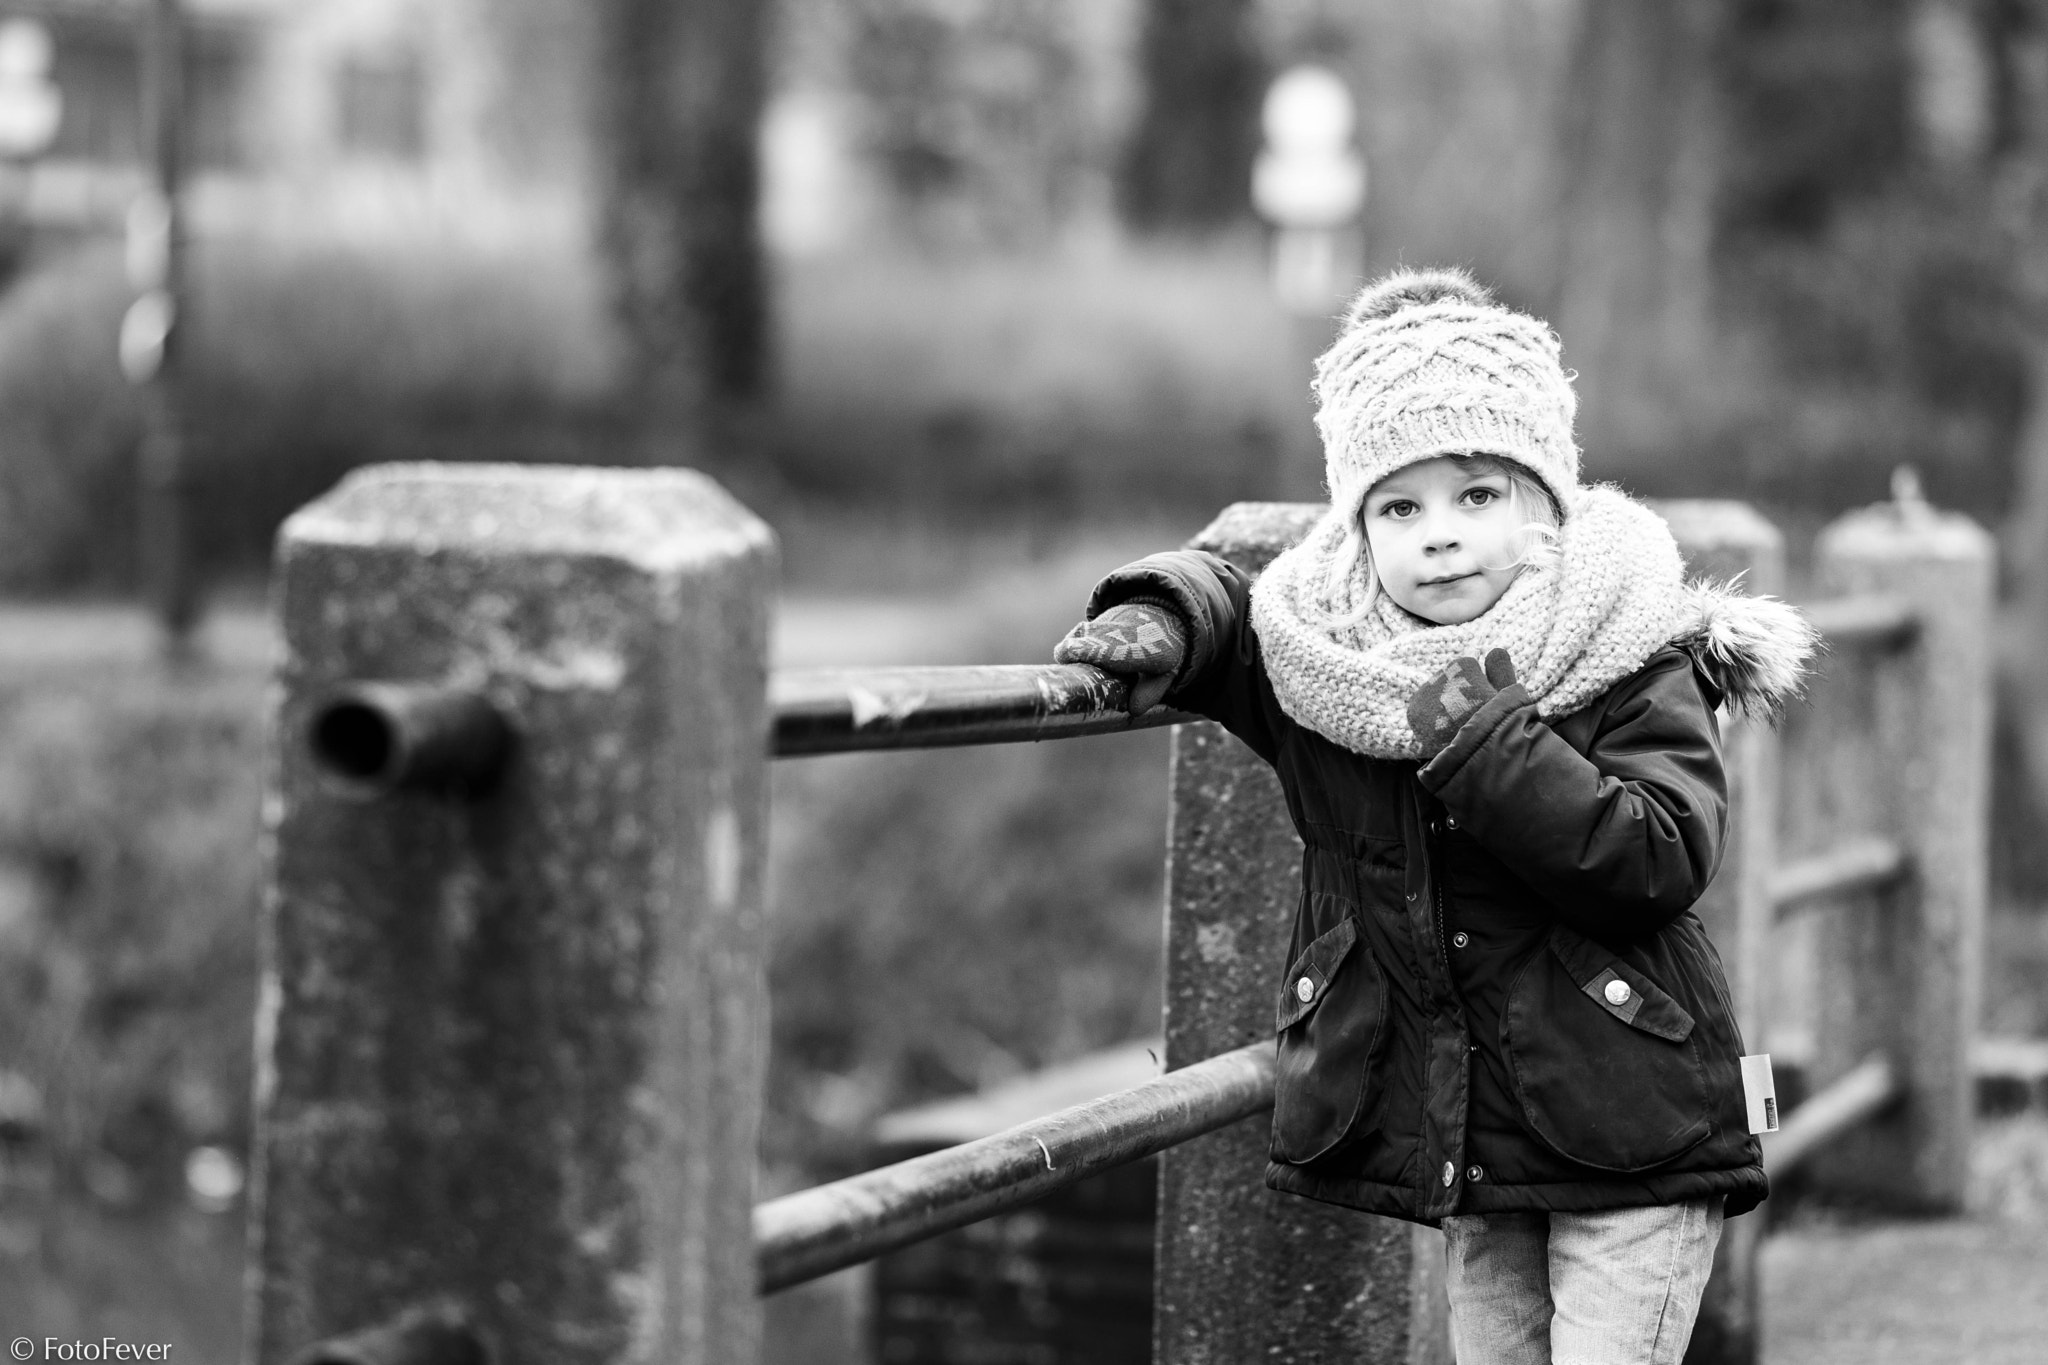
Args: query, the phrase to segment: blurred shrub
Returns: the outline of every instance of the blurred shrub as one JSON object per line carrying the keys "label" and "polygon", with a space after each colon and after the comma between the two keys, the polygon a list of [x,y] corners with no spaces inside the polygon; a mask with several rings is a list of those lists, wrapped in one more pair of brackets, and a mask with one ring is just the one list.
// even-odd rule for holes
{"label": "blurred shrub", "polygon": [[[1167,734],[1147,731],[1075,741],[808,759],[774,764],[770,857],[773,1028],[763,1153],[773,1172],[801,1183],[843,1172],[861,1161],[871,1120],[890,1109],[987,1084],[1160,1030],[1163,882],[1167,796]],[[1024,576],[983,575],[979,586],[931,617],[955,661],[1042,658],[1083,597],[1065,567]]]}
{"label": "blurred shrub", "polygon": [[256,952],[258,751],[257,690],[252,681],[158,692],[150,683],[101,684],[77,678],[67,690],[6,699],[0,724],[0,860],[18,894],[0,924],[0,1054],[40,1091],[49,1153],[62,1183],[119,1206],[156,1203],[182,1195],[184,1158],[195,1143],[220,1142],[239,1149],[246,1141]]}
{"label": "blurred shrub", "polygon": [[1818,235],[1756,233],[1729,245],[1723,267],[1724,306],[1765,343],[1749,391],[1721,396],[1732,438],[1721,491],[1833,510],[1884,497],[1891,469],[1909,463],[1923,471],[1932,500],[1996,522],[2003,519],[2013,487],[2012,447],[2027,399],[2021,314],[2005,244],[1981,228],[1985,205],[1971,196],[1907,184],[1886,195],[1840,207]]}
{"label": "blurred shrub", "polygon": [[359,463],[398,459],[586,462],[604,454],[610,421],[606,399],[616,357],[594,276],[567,256],[497,255],[449,246],[390,249],[374,255],[337,249],[311,251],[222,243],[202,257],[195,272],[194,408],[207,542],[239,563],[264,560],[276,521]]}
{"label": "blurred shrub", "polygon": [[771,1164],[819,1177],[848,1170],[861,1158],[871,1120],[894,1107],[976,1088],[1159,1029],[1166,765],[1163,731],[1074,742],[837,758],[782,765],[775,771],[773,1031],[764,1154]]}
{"label": "blurred shrub", "polygon": [[138,403],[118,370],[114,346],[120,319],[131,298],[117,253],[100,251],[79,254],[30,273],[0,298],[0,586],[42,586],[116,582],[131,573],[134,512],[133,454],[139,433]]}
{"label": "blurred shrub", "polygon": [[784,322],[784,394],[771,452],[778,472],[798,494],[877,505],[919,505],[986,517],[1032,512],[1059,523],[1165,510],[1201,521],[1230,500],[1280,495],[1290,422],[1308,438],[1308,355],[1271,296],[1258,247],[1250,241],[1227,241],[1205,249],[1155,244],[1103,253],[936,260],[883,255],[786,263],[778,307]]}
{"label": "blurred shrub", "polygon": [[[806,760],[774,766],[770,856],[773,1030],[763,1152],[776,1170],[799,1184],[859,1163],[871,1119],[892,1107],[966,1089],[1158,1029],[1166,758],[1163,731],[1075,742]],[[127,1206],[179,1197],[183,1156],[199,1142],[245,1147],[257,938],[260,679],[250,670],[212,683],[171,685],[154,676],[129,679],[93,666],[0,688],[0,1071],[24,1074],[39,1093],[51,1151],[66,1188]],[[1055,587],[996,578],[966,604],[934,603],[930,623],[960,658],[1040,657],[1081,594],[1063,573]]]}
{"label": "blurred shrub", "polygon": [[[203,555],[232,568],[263,563],[276,522],[354,465],[388,459],[588,460],[605,449],[611,421],[606,401],[615,355],[594,280],[572,260],[416,246],[368,254],[335,247],[289,248],[259,242],[213,241],[196,247],[185,343],[190,453],[197,484],[195,534]],[[115,362],[114,337],[129,296],[116,251],[91,248],[51,259],[0,301],[0,587],[119,586],[131,575],[137,405]]]}
{"label": "blurred shrub", "polygon": [[[1755,348],[1748,392],[1725,395],[1738,491],[1832,509],[1881,497],[1890,468],[1907,461],[1921,467],[1933,500],[2002,521],[2013,486],[2012,451],[2026,399],[2022,309],[2007,210],[1998,203],[2002,132],[1983,147],[1942,152],[1927,126],[1913,33],[1931,8],[1844,0],[1796,0],[1729,10],[1716,67],[1727,130],[1716,213],[1716,264],[1723,313]],[[1986,88],[1963,96],[1984,100],[1988,132],[2015,118],[2013,82],[1997,76],[1998,28],[2019,14],[2012,6],[1954,8],[1984,62]]]}
{"label": "blurred shrub", "polygon": [[890,228],[931,244],[952,247],[1044,245],[1082,211],[1104,211],[1109,159],[1118,134],[1121,73],[1108,70],[1100,52],[1102,23],[1062,0],[840,0],[845,25],[844,76],[860,112],[857,136],[889,194]]}

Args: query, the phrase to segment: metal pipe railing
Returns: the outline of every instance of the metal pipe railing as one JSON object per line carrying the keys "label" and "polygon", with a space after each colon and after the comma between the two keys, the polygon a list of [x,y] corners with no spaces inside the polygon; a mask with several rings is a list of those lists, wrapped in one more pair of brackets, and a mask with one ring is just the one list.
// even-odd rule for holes
{"label": "metal pipe railing", "polygon": [[1768,887],[1775,914],[1781,920],[1817,902],[1854,893],[1886,888],[1907,875],[1909,861],[1906,852],[1895,842],[1881,837],[1851,839],[1823,852],[1781,866],[1771,874]]}
{"label": "metal pipe railing", "polygon": [[[1120,679],[1087,665],[1023,665],[781,669],[770,678],[771,755],[787,757],[849,752],[1021,742],[1085,736],[1183,723],[1198,718],[1167,708],[1154,708],[1134,719],[1129,713],[1128,690]],[[1892,647],[1909,639],[1918,626],[1912,606],[1899,597],[1871,594],[1824,600],[1805,609],[1811,621],[1833,647]]]}
{"label": "metal pipe railing", "polygon": [[1155,708],[1134,719],[1129,713],[1128,690],[1118,678],[1087,665],[1029,665],[776,670],[770,677],[771,755],[782,757],[861,751],[1019,742],[1074,737],[1177,724],[1197,718],[1166,708]]}
{"label": "metal pipe railing", "polygon": [[754,1210],[754,1233],[760,1293],[775,1292],[1036,1200],[1082,1179],[1151,1155],[1271,1108],[1274,1092],[1274,1044],[1266,1041],[1236,1049],[1123,1091],[1066,1109],[998,1134],[763,1203]]}
{"label": "metal pipe railing", "polygon": [[1891,648],[1903,645],[1918,631],[1919,623],[1915,608],[1905,599],[1885,594],[1862,594],[1823,600],[1804,605],[1801,609],[1829,646],[1836,649],[1854,647]]}

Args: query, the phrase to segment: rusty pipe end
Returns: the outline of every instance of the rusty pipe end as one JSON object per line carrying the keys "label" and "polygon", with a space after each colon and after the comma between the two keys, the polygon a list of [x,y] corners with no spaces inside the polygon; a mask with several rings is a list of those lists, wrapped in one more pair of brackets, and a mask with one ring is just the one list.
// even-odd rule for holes
{"label": "rusty pipe end", "polygon": [[491,1365],[491,1356],[465,1309],[446,1302],[410,1307],[389,1322],[310,1345],[290,1358],[289,1365]]}
{"label": "rusty pipe end", "polygon": [[512,730],[489,700],[474,691],[429,685],[363,682],[338,687],[315,711],[307,728],[307,744],[319,769],[344,793],[361,798],[378,798],[401,790],[430,791],[465,797],[481,796],[498,780],[511,746]]}

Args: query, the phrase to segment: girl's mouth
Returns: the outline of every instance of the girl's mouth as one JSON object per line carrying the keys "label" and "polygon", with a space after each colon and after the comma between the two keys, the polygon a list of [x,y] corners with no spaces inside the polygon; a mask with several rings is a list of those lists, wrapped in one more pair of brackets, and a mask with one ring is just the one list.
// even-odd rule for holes
{"label": "girl's mouth", "polygon": [[1472,572],[1451,575],[1446,575],[1422,580],[1420,586],[1441,586],[1459,582],[1474,576]]}

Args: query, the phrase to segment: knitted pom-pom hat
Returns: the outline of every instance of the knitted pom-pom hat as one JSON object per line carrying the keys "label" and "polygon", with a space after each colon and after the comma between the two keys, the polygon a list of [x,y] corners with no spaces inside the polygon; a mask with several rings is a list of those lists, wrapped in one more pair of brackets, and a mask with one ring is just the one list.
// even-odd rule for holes
{"label": "knitted pom-pom hat", "polygon": [[1542,479],[1561,507],[1569,510],[1578,481],[1579,453],[1571,434],[1577,400],[1560,362],[1560,343],[1545,323],[1497,304],[1488,290],[1460,268],[1398,270],[1363,288],[1346,311],[1338,338],[1317,360],[1314,384],[1332,510],[1349,521],[1370,487],[1403,466],[1444,454],[1482,453],[1514,460]]}

